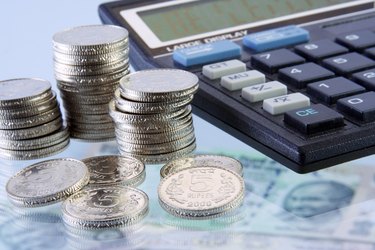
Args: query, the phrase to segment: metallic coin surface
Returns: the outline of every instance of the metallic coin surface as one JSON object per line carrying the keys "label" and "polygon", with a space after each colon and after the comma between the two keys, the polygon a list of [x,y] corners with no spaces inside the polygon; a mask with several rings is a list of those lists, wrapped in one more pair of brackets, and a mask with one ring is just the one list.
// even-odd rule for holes
{"label": "metallic coin surface", "polygon": [[186,168],[193,167],[219,167],[230,170],[242,176],[243,176],[243,167],[241,163],[235,159],[226,156],[218,155],[193,155],[195,156],[186,157],[174,160],[166,164],[161,168],[160,173],[161,177],[163,178],[169,174],[174,173]]}
{"label": "metallic coin surface", "polygon": [[185,96],[194,94],[197,89],[199,80],[196,75],[187,71],[176,69],[158,69],[156,70],[145,70],[136,72],[128,75],[120,80],[120,85],[122,92],[121,92],[124,97],[131,100],[140,101],[145,101],[154,102],[180,99]]}
{"label": "metallic coin surface", "polygon": [[127,157],[115,155],[110,155],[108,156],[100,156],[88,158],[82,160],[87,166],[90,172],[90,178],[89,185],[117,185],[115,184],[130,186],[136,186],[140,184],[144,180],[145,176],[145,167],[143,163],[139,160],[132,157]]}
{"label": "metallic coin surface", "polygon": [[71,196],[63,202],[62,211],[63,209],[63,221],[70,226],[80,228],[99,228],[123,226],[134,224],[143,218],[147,213],[149,200],[147,195],[143,192],[135,188],[119,186],[104,186],[102,187],[87,187]]}
{"label": "metallic coin surface", "polygon": [[111,25],[89,25],[87,26],[81,26],[72,28],[56,33],[53,37],[53,44],[55,49],[61,50],[65,52],[77,52],[98,54],[102,50],[108,52],[122,46],[127,45],[128,41],[128,31],[122,27]]}
{"label": "metallic coin surface", "polygon": [[10,106],[14,104],[26,103],[28,101],[37,100],[41,98],[39,97],[44,97],[43,94],[50,92],[51,88],[51,84],[47,81],[40,79],[25,78],[21,79],[15,79],[0,81],[0,106]]}
{"label": "metallic coin surface", "polygon": [[89,182],[89,172],[87,166],[82,162],[77,160],[66,158],[65,159],[61,158],[61,159],[48,160],[34,164],[20,171],[9,180],[6,186],[6,191],[11,202],[18,206],[30,207],[41,206],[57,202],[79,190]]}
{"label": "metallic coin surface", "polygon": [[158,187],[159,203],[165,210],[175,216],[190,219],[205,219],[219,216],[225,214],[239,206],[243,202],[244,194],[244,182],[242,177],[232,171],[217,167],[191,167],[169,175],[162,179]]}

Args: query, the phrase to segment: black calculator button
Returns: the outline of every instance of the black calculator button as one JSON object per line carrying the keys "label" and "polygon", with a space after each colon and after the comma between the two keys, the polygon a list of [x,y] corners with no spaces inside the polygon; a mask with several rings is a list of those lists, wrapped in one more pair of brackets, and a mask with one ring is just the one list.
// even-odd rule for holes
{"label": "black calculator button", "polygon": [[298,65],[281,69],[279,72],[279,80],[285,83],[290,84],[297,88],[303,88],[307,86],[305,84],[329,78],[334,76],[334,73],[314,63],[306,63],[304,64]]}
{"label": "black calculator button", "polygon": [[284,114],[284,122],[290,126],[305,134],[313,134],[318,132],[322,132],[327,130],[344,126],[344,117],[340,114],[333,110],[321,104],[317,104],[305,108],[293,110],[288,112]]}
{"label": "black calculator button", "polygon": [[287,67],[293,65],[300,64],[305,62],[304,58],[286,49],[277,49],[279,50],[274,50],[252,56],[251,61],[251,65],[255,68],[271,74],[275,73],[281,68]]}
{"label": "black calculator button", "polygon": [[321,40],[310,43],[299,45],[295,47],[295,51],[301,55],[312,61],[319,61],[323,59],[341,54],[347,53],[349,50],[346,48],[330,40],[326,39],[327,40]]}
{"label": "black calculator button", "polygon": [[353,50],[362,50],[366,48],[371,47],[375,45],[375,33],[372,32],[368,30],[363,30],[365,31],[359,31],[343,34],[338,36],[336,39],[337,42]]}
{"label": "black calculator button", "polygon": [[373,59],[375,59],[375,47],[371,48],[369,48],[364,51],[365,55]]}
{"label": "black calculator button", "polygon": [[340,75],[348,75],[352,73],[367,69],[372,67],[375,66],[375,61],[372,60],[355,52],[350,53],[337,56],[326,59],[323,60],[323,65],[333,71]]}
{"label": "black calculator button", "polygon": [[367,122],[375,121],[375,92],[368,92],[361,94],[337,100],[337,109],[341,112],[362,121]]}
{"label": "black calculator button", "polygon": [[337,100],[342,98],[361,93],[367,90],[363,87],[343,77],[334,78],[309,84],[308,83],[307,89],[307,93],[312,96],[330,105],[336,103]]}
{"label": "black calculator button", "polygon": [[375,69],[372,69],[368,70],[356,73],[352,75],[352,77],[355,81],[359,83],[363,86],[369,90],[374,91],[375,91]]}

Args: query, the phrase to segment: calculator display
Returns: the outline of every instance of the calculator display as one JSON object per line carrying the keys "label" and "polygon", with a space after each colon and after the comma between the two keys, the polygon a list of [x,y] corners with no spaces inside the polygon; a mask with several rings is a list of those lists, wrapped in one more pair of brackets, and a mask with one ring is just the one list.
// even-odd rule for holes
{"label": "calculator display", "polygon": [[138,12],[139,16],[143,21],[158,38],[162,42],[209,32],[273,18],[284,16],[295,13],[312,10],[342,3],[351,2],[347,0],[287,0],[283,1],[275,0],[210,0],[206,1],[195,1],[182,4],[169,6]]}

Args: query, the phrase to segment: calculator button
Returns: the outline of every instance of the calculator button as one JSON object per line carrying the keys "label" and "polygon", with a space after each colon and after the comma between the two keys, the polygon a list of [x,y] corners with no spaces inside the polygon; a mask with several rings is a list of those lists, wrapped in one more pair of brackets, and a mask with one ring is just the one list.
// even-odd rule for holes
{"label": "calculator button", "polygon": [[246,71],[246,64],[240,61],[235,59],[236,60],[232,60],[216,63],[203,66],[203,67],[202,71],[203,75],[212,80],[215,79],[221,78],[223,76],[227,75]]}
{"label": "calculator button", "polygon": [[255,68],[259,69],[268,73],[275,73],[281,68],[303,63],[305,62],[305,59],[298,55],[286,49],[278,49],[280,50],[276,50],[263,53],[255,55],[252,56],[251,61],[251,65]]}
{"label": "calculator button", "polygon": [[186,67],[218,61],[232,58],[241,57],[241,47],[235,43],[231,41],[227,40],[223,40],[212,43],[194,46],[182,49],[175,50],[173,53],[173,60],[178,63]]}
{"label": "calculator button", "polygon": [[265,81],[265,75],[258,71],[254,70],[250,70],[250,71],[238,73],[233,74],[224,76],[221,79],[221,86],[231,91],[238,90],[239,90],[245,87],[257,84],[264,83]]}
{"label": "calculator button", "polygon": [[371,57],[369,58],[375,59],[375,47],[367,49],[364,51],[364,52],[366,56]]}
{"label": "calculator button", "polygon": [[297,88],[302,88],[306,87],[306,84],[312,82],[321,80],[333,77],[334,73],[314,63],[308,63],[285,68],[279,70],[279,80],[286,83],[290,84]]}
{"label": "calculator button", "polygon": [[368,70],[356,73],[352,75],[352,78],[357,82],[363,86],[367,89],[373,91],[375,90],[375,69],[371,69],[369,70]]}
{"label": "calculator button", "polygon": [[343,77],[338,77],[336,78],[330,79],[309,84],[308,83],[307,89],[307,93],[328,104],[335,104],[338,99],[357,94],[361,93],[366,91],[366,89],[359,85]]}
{"label": "calculator button", "polygon": [[367,122],[375,121],[375,92],[368,92],[361,94],[337,100],[337,109],[341,112],[362,121]]}
{"label": "calculator button", "polygon": [[310,60],[316,62],[328,57],[330,57],[345,53],[349,51],[348,49],[332,41],[328,40],[318,40],[320,41],[315,41],[311,43],[304,44],[296,46],[295,49],[296,52]]}
{"label": "calculator button", "polygon": [[272,81],[267,83],[259,84],[243,88],[241,94],[242,98],[250,102],[257,102],[266,99],[287,94],[287,86],[277,81]]}
{"label": "calculator button", "polygon": [[284,113],[291,110],[300,108],[307,107],[310,105],[310,99],[304,95],[300,93],[295,93],[287,95],[281,96],[263,100],[263,109],[269,113],[273,115],[276,115]]}
{"label": "calculator button", "polygon": [[353,52],[353,53],[344,54],[339,56],[334,57],[323,60],[323,65],[332,70],[338,74],[343,75],[347,75],[358,71],[367,69],[372,67],[375,66],[375,62],[372,60],[368,58],[357,53]]}
{"label": "calculator button", "polygon": [[333,110],[321,104],[317,104],[315,105],[311,105],[310,107],[288,111],[284,116],[284,122],[294,128],[305,134],[311,134],[327,130],[344,126],[344,117],[340,114]]}
{"label": "calculator button", "polygon": [[261,52],[274,49],[306,42],[309,40],[309,32],[304,29],[294,25],[288,25],[290,26],[279,27],[281,28],[272,29],[260,32],[253,33],[244,37],[243,40],[243,44],[247,47],[257,52]]}
{"label": "calculator button", "polygon": [[375,34],[372,32],[368,30],[363,30],[365,31],[358,31],[345,34],[339,35],[336,39],[337,42],[353,50],[362,50],[364,49],[375,45]]}

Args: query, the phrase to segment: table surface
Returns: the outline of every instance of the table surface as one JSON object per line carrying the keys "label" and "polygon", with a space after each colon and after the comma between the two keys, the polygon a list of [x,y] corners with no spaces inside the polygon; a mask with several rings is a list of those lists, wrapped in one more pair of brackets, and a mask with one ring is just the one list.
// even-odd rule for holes
{"label": "table surface", "polygon": [[[0,161],[0,249],[103,249],[203,249],[207,248],[226,249],[328,249],[375,249],[375,177],[374,156],[369,157],[305,175],[296,174],[208,123],[194,116],[194,124],[197,141],[197,153],[223,154],[234,157],[243,163],[246,188],[246,194],[243,206],[234,213],[220,218],[201,221],[192,221],[176,218],[166,213],[159,205],[156,190],[160,179],[159,172],[161,165],[147,166],[145,182],[138,187],[146,192],[150,199],[150,211],[143,221],[133,226],[119,229],[88,231],[73,231],[66,228],[61,221],[61,204],[32,209],[21,209],[13,207],[7,199],[4,187],[8,179],[19,170],[38,161]],[[35,77],[48,79],[56,89],[53,73],[52,48],[52,36],[55,32],[74,26],[100,23],[96,8],[102,1],[97,0],[33,1],[12,0],[1,3],[3,11],[0,17],[1,38],[0,43],[0,79]],[[68,157],[79,159],[97,155],[117,154],[116,142],[96,143],[85,143],[72,140],[68,150],[49,158]]]}

